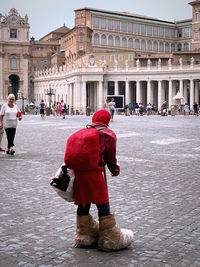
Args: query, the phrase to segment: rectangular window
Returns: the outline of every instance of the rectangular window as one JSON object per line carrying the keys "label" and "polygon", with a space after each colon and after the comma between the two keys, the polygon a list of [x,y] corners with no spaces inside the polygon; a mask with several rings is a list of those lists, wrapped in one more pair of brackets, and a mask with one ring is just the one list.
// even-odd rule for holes
{"label": "rectangular window", "polygon": [[113,62],[115,61],[115,56],[113,55],[110,56],[110,61]]}
{"label": "rectangular window", "polygon": [[17,29],[10,29],[10,38],[17,38]]}
{"label": "rectangular window", "polygon": [[123,56],[122,55],[118,55],[118,60],[121,62],[123,60]]}
{"label": "rectangular window", "polygon": [[105,60],[105,56],[103,54],[100,59],[102,60],[100,61],[104,61]]}
{"label": "rectangular window", "polygon": [[148,25],[147,28],[147,35],[151,36],[152,34],[152,26]]}
{"label": "rectangular window", "polygon": [[101,29],[106,29],[107,23],[107,19],[103,18],[101,18]]}
{"label": "rectangular window", "polygon": [[113,20],[109,19],[107,19],[107,23],[108,27],[109,30],[113,30]]}
{"label": "rectangular window", "polygon": [[140,24],[138,24],[134,23],[133,26],[133,32],[136,33],[140,34]]}
{"label": "rectangular window", "polygon": [[114,30],[116,31],[120,31],[120,21],[115,20],[114,22],[113,20],[114,24]]}
{"label": "rectangular window", "polygon": [[97,17],[93,17],[93,27],[95,28],[99,28],[99,18]]}
{"label": "rectangular window", "polygon": [[158,27],[153,27],[153,36],[158,36]]}
{"label": "rectangular window", "polygon": [[159,27],[159,36],[164,36],[164,28],[163,27]]}
{"label": "rectangular window", "polygon": [[123,32],[127,32],[127,22],[125,22],[121,21],[121,31]]}
{"label": "rectangular window", "polygon": [[142,23],[141,28],[141,33],[142,35],[146,35],[146,25],[143,25]]}
{"label": "rectangular window", "polygon": [[128,59],[129,61],[133,61],[133,55],[128,55]]}
{"label": "rectangular window", "polygon": [[17,60],[14,58],[12,58],[10,62],[10,66],[11,70],[16,70],[17,68]]}
{"label": "rectangular window", "polygon": [[133,25],[130,21],[128,24],[128,32],[131,33],[133,32]]}

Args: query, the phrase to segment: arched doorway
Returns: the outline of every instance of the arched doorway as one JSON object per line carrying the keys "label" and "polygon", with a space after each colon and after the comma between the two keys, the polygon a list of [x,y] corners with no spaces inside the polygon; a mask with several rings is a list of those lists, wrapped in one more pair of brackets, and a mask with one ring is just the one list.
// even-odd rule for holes
{"label": "arched doorway", "polygon": [[18,76],[13,74],[8,77],[9,78],[8,93],[8,94],[13,93],[15,96],[16,101],[18,98],[19,84],[19,80],[20,80]]}

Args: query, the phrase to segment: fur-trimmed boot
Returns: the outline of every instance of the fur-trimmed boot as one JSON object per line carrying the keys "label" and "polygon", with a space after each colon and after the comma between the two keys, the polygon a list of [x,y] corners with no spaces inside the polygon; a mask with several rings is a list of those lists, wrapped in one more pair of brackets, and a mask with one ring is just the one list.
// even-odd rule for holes
{"label": "fur-trimmed boot", "polygon": [[99,223],[95,221],[91,215],[90,214],[88,215],[81,216],[77,215],[77,226],[75,240],[75,247],[88,247],[97,245],[99,234]]}
{"label": "fur-trimmed boot", "polygon": [[133,240],[133,233],[131,230],[125,229],[120,229],[116,224],[115,218],[114,215],[110,215],[102,217],[101,216],[99,223],[99,234],[98,247],[100,250],[107,251],[115,251],[127,248],[132,242]]}

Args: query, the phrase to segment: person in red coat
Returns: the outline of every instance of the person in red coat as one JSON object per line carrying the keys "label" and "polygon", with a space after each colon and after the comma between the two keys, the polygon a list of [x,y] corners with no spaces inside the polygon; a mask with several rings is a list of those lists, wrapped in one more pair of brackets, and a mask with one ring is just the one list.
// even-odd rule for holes
{"label": "person in red coat", "polygon": [[[115,133],[111,130],[108,127],[111,117],[110,113],[105,110],[99,110],[93,115],[91,128],[92,127],[99,129],[99,151],[100,159],[98,165],[95,170],[87,171],[75,171],[74,192],[75,204],[78,205],[77,212],[77,225],[75,241],[75,247],[83,247],[92,246],[98,243],[99,249],[108,251],[112,250],[112,251],[121,249],[127,247],[132,241],[132,231],[125,229],[126,233],[123,233],[124,230],[116,226],[114,215],[110,213],[109,198],[105,178],[104,180],[103,172],[106,164],[112,176],[117,176],[120,172],[120,168],[117,163],[116,154],[116,143],[117,139]],[[96,204],[98,211],[99,223],[95,221],[89,213],[91,203]],[[65,163],[67,163],[66,156],[65,157]]]}

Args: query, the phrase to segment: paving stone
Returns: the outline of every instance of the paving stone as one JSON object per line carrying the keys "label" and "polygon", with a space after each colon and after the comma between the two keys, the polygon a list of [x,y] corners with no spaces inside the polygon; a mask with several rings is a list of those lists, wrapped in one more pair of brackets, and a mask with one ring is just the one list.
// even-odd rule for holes
{"label": "paving stone", "polygon": [[[154,266],[170,267],[175,266],[200,266],[200,248],[199,244],[200,234],[200,189],[199,185],[200,161],[200,143],[199,139],[200,127],[200,117],[186,117],[182,116],[168,117],[151,116],[135,117],[115,116],[114,121],[110,123],[110,128],[114,130],[118,137],[117,146],[117,156],[122,169],[119,177],[111,177],[107,170],[107,175],[111,209],[115,214],[119,226],[132,229],[135,233],[135,240],[129,249],[113,253],[105,253],[95,249],[77,249],[72,246],[75,233],[76,207],[71,203],[67,203],[60,198],[49,185],[51,178],[63,160],[67,138],[75,131],[91,122],[91,117],[81,116],[70,116],[63,120],[59,117],[46,117],[43,122],[39,116],[24,116],[18,126],[15,141],[16,153],[13,157],[0,152],[0,175],[1,183],[0,206],[0,267],[33,266],[48,267],[57,266],[106,266]],[[91,214],[97,219],[96,207],[92,205]],[[6,139],[4,135],[2,146],[6,146]]]}

